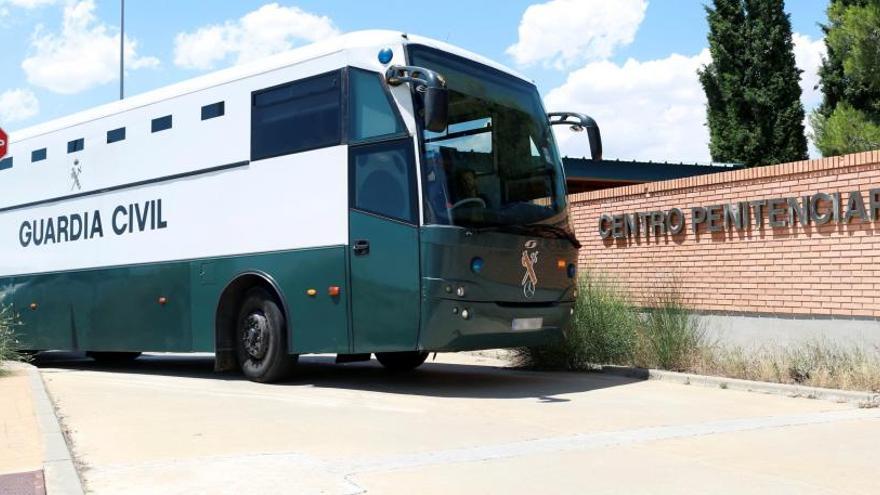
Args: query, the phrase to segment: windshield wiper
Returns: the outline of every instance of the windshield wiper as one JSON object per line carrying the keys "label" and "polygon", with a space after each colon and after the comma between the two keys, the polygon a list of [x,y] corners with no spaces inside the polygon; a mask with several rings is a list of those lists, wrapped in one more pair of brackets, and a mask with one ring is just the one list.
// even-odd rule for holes
{"label": "windshield wiper", "polygon": [[520,234],[525,234],[548,233],[552,234],[557,238],[566,239],[577,249],[581,249],[581,244],[571,232],[565,229],[551,225],[545,224],[531,224],[527,225],[509,224],[496,224],[476,228],[472,230],[481,231],[493,231],[506,232]]}
{"label": "windshield wiper", "polygon": [[565,229],[556,226],[545,224],[532,224],[523,226],[524,228],[536,231],[540,231],[549,232],[554,234],[561,238],[569,240],[576,249],[581,249],[581,244],[577,239],[573,233]]}

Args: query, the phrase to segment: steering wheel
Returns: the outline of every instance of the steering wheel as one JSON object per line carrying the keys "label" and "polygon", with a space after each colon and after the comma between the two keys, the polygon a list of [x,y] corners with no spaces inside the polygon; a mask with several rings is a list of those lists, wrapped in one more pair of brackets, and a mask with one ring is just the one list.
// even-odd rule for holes
{"label": "steering wheel", "polygon": [[479,203],[483,208],[487,208],[486,202],[482,198],[476,197],[471,198],[466,198],[455,203],[450,207],[450,210],[454,209],[466,204],[471,203]]}

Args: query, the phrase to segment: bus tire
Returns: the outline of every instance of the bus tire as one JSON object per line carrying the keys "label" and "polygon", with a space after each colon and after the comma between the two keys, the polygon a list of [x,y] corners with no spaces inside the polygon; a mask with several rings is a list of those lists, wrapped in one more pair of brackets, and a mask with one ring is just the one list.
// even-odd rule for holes
{"label": "bus tire", "polygon": [[393,352],[375,353],[376,357],[383,367],[390,371],[401,372],[413,370],[423,364],[427,358],[429,353],[425,351],[408,351],[404,352]]}
{"label": "bus tire", "polygon": [[257,382],[266,383],[280,380],[289,375],[296,360],[296,356],[288,355],[285,336],[286,319],[275,297],[262,287],[255,287],[247,292],[240,307],[236,324],[236,353],[241,370],[248,379]]}
{"label": "bus tire", "polygon": [[124,364],[135,360],[143,353],[139,352],[114,352],[90,351],[85,354],[97,362],[103,364]]}

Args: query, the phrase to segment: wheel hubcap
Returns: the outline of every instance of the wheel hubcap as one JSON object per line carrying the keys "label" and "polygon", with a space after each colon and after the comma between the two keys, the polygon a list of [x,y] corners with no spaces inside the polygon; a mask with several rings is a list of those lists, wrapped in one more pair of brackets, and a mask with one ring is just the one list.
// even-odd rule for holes
{"label": "wheel hubcap", "polygon": [[252,313],[245,318],[243,327],[242,337],[242,341],[244,348],[250,357],[258,360],[263,358],[267,352],[268,342],[268,323],[267,319],[264,315],[257,313]]}

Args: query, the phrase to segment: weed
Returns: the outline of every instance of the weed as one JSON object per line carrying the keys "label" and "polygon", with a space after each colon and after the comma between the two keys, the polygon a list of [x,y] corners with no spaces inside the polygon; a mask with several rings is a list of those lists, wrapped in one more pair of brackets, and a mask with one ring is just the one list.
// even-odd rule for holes
{"label": "weed", "polygon": [[520,349],[515,352],[515,358],[520,365],[543,369],[588,370],[599,364],[629,364],[636,345],[637,328],[639,324],[637,314],[622,292],[607,278],[588,273],[581,277],[578,283],[578,294],[573,317],[566,338],[541,347]]}

